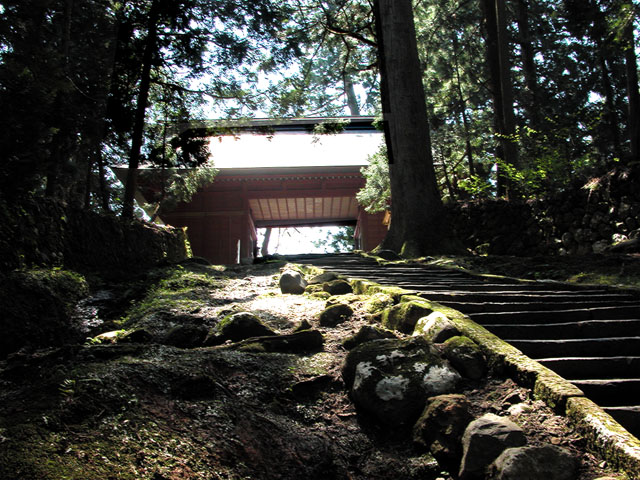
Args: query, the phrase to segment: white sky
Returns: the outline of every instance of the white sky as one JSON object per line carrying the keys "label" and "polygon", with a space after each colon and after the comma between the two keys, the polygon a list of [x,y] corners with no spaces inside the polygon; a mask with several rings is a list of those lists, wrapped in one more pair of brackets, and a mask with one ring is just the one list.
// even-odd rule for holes
{"label": "white sky", "polygon": [[359,133],[343,133],[332,135],[312,135],[304,133],[277,133],[271,136],[252,134],[243,134],[236,137],[232,136],[215,137],[211,139],[210,146],[215,168],[226,168],[320,166],[366,165],[368,156],[376,152],[383,139],[382,132]]}

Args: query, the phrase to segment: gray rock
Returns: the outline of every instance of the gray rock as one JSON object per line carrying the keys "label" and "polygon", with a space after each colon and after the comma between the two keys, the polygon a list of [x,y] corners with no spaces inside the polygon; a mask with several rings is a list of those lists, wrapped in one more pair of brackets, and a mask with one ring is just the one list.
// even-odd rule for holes
{"label": "gray rock", "polygon": [[334,327],[348,320],[353,314],[353,309],[347,304],[338,303],[330,306],[320,313],[319,320],[320,326],[329,327]]}
{"label": "gray rock", "polygon": [[492,478],[496,480],[574,480],[578,474],[579,460],[570,452],[563,448],[551,445],[533,446],[505,449],[491,466]]}
{"label": "gray rock", "polygon": [[298,272],[294,270],[285,270],[282,274],[279,280],[279,286],[282,293],[287,294],[300,294],[304,293],[307,284],[302,275]]}
{"label": "gray rock", "polygon": [[391,339],[375,340],[361,344],[349,352],[342,370],[343,378],[357,407],[374,416],[381,422],[390,426],[404,425],[413,423],[421,413],[428,398],[436,395],[455,392],[460,378],[459,374],[444,361],[430,344],[420,337],[415,337],[408,339]]}
{"label": "gray rock", "polygon": [[460,332],[452,321],[440,312],[434,312],[419,319],[414,330],[413,335],[421,335],[434,343],[441,343],[452,337],[460,335]]}
{"label": "gray rock", "polygon": [[470,412],[470,404],[465,395],[457,394],[435,396],[429,400],[425,409],[413,429],[413,438],[414,442],[429,450],[436,460],[447,469],[454,472],[458,471],[462,454],[462,437],[466,428],[473,418]]}
{"label": "gray rock", "polygon": [[457,336],[450,338],[444,342],[444,356],[462,376],[468,378],[476,380],[484,377],[487,371],[487,366],[485,357],[477,344],[467,337],[463,336]]}
{"label": "gray rock", "polygon": [[225,317],[220,323],[218,328],[219,336],[223,341],[230,340],[235,342],[253,337],[268,336],[277,335],[274,331],[262,323],[258,317],[248,312],[239,312]]}
{"label": "gray rock", "polygon": [[340,295],[349,294],[353,292],[352,286],[347,280],[341,279],[337,279],[323,284],[323,291],[330,293],[332,295]]}
{"label": "gray rock", "polygon": [[522,446],[526,444],[526,438],[521,428],[508,419],[489,413],[471,422],[465,430],[462,441],[463,454],[459,474],[460,480],[483,478],[486,469],[503,451],[509,448]]}

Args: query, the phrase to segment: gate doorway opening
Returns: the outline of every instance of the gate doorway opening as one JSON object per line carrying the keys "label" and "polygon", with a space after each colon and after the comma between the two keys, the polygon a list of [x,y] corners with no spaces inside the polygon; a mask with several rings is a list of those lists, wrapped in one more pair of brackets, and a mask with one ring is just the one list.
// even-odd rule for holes
{"label": "gate doorway opening", "polygon": [[263,228],[257,229],[258,235],[258,256],[263,257],[267,255],[291,255],[325,253],[345,253],[353,251],[356,247],[355,227],[341,226],[323,226],[321,227],[305,227]]}

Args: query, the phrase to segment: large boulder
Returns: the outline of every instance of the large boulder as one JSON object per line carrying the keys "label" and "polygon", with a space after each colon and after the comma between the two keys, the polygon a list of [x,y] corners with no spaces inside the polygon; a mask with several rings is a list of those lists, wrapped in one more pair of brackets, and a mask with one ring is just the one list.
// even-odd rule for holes
{"label": "large boulder", "polygon": [[413,439],[415,443],[429,450],[439,463],[449,470],[454,472],[458,470],[462,453],[462,437],[466,428],[473,418],[470,412],[470,404],[466,396],[459,394],[449,394],[434,397],[429,400],[425,409],[413,428]]}
{"label": "large boulder", "polygon": [[568,450],[552,445],[544,445],[540,446],[530,446],[505,449],[491,466],[492,476],[495,480],[572,480],[577,478],[579,460]]}
{"label": "large boulder", "polygon": [[483,478],[487,467],[507,448],[519,447],[526,444],[526,438],[521,428],[509,419],[488,413],[470,423],[466,429],[462,439],[463,456],[460,467],[459,476],[460,480]]}
{"label": "large boulder", "polygon": [[285,270],[282,274],[279,280],[279,286],[283,294],[300,294],[304,293],[307,283],[303,277],[300,273],[294,270]]}
{"label": "large boulder", "polygon": [[410,339],[385,339],[366,342],[354,348],[347,356],[342,371],[343,378],[356,405],[383,423],[392,426],[413,424],[421,413],[428,398],[436,395],[455,392],[461,376],[440,356],[430,344],[418,336]]}

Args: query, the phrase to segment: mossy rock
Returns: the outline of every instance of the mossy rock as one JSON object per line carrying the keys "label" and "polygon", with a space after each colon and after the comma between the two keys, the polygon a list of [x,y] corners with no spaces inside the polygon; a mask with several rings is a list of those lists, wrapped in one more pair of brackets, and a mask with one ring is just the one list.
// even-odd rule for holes
{"label": "mossy rock", "polygon": [[480,348],[474,341],[467,337],[463,336],[456,336],[450,338],[444,342],[443,349],[444,355],[449,361],[464,377],[476,380],[485,377],[487,370],[487,362]]}
{"label": "mossy rock", "polygon": [[347,305],[356,303],[362,300],[361,296],[350,293],[349,294],[339,295],[333,295],[328,298],[326,303],[326,307],[339,304],[347,304]]}
{"label": "mossy rock", "polygon": [[276,335],[276,333],[264,324],[258,317],[251,313],[247,312],[239,312],[227,316],[222,319],[218,325],[218,329],[219,337],[224,340],[229,340],[236,342],[253,337],[268,336]]}
{"label": "mossy rock", "polygon": [[309,285],[319,285],[322,289],[322,284],[336,280],[341,277],[338,273],[328,271],[312,277],[309,281]]}
{"label": "mossy rock", "polygon": [[353,310],[348,304],[338,303],[327,308],[322,312],[320,313],[319,320],[319,325],[326,327],[334,327],[348,320],[353,314]]}
{"label": "mossy rock", "polygon": [[322,284],[309,284],[305,289],[305,294],[311,294],[315,293],[324,292]]}
{"label": "mossy rock", "polygon": [[393,297],[385,293],[375,293],[366,299],[363,306],[366,313],[373,314],[381,313],[385,309],[393,306],[394,302]]}
{"label": "mossy rock", "polygon": [[432,313],[433,311],[427,302],[410,301],[408,302],[403,302],[387,309],[383,312],[382,319],[383,326],[389,329],[397,330],[403,333],[409,334],[413,333],[415,327],[419,319]]}
{"label": "mossy rock", "polygon": [[333,295],[343,295],[353,293],[353,289],[351,285],[347,280],[341,279],[337,279],[323,284],[323,290]]}
{"label": "mossy rock", "polygon": [[441,343],[452,337],[460,335],[460,331],[452,321],[442,313],[436,311],[427,316],[423,317],[419,319],[414,330],[413,335],[420,335],[435,343]]}

